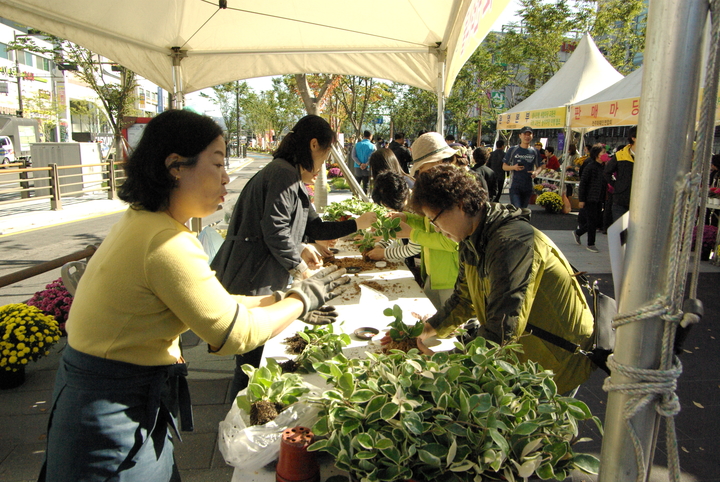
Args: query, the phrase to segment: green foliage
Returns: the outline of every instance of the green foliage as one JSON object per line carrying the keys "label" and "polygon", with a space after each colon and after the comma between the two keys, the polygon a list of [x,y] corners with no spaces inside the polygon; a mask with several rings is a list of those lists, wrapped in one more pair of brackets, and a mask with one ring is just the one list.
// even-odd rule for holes
{"label": "green foliage", "polygon": [[383,311],[383,315],[394,317],[394,321],[389,323],[389,334],[392,340],[399,341],[406,339],[418,337],[423,331],[424,327],[424,321],[419,320],[412,326],[408,325],[403,322],[403,314],[402,310],[398,305],[394,305],[393,308],[388,308]]}
{"label": "green foliage", "polygon": [[304,372],[311,373],[315,371],[313,364],[328,360],[341,353],[343,348],[349,345],[351,341],[349,335],[342,333],[334,333],[333,323],[325,326],[319,326],[307,327],[302,331],[296,333],[308,343],[302,353],[294,360],[301,368]]}
{"label": "green foliage", "polygon": [[368,358],[348,360],[343,354],[315,366],[333,388],[311,401],[323,405],[324,410],[312,431],[321,438],[308,449],[326,452],[333,456],[337,467],[366,482],[393,481],[414,478],[429,481],[455,481],[478,480],[483,477],[517,480],[534,474],[544,479],[564,480],[574,468],[596,474],[599,461],[591,455],[574,453],[572,443],[578,432],[578,420],[593,420],[600,428],[600,422],[580,400],[559,396],[551,373],[533,362],[520,363],[515,353],[520,345],[499,346],[478,337],[466,346],[457,343],[458,351],[452,353],[440,352],[429,358],[412,349],[408,354],[396,350],[389,355],[368,354]]}
{"label": "green foliage", "polygon": [[377,237],[381,237],[385,241],[396,238],[396,233],[401,230],[399,218],[392,218],[378,215],[377,219],[371,226],[371,230],[362,232],[362,238],[354,242],[360,251],[364,252],[375,247]]}
{"label": "green foliage", "polygon": [[563,207],[563,203],[562,199],[560,195],[554,192],[544,192],[538,196],[536,200],[536,204],[540,205],[553,212],[556,213],[561,211]]}
{"label": "green foliage", "polygon": [[344,221],[361,215],[367,212],[375,212],[379,217],[383,216],[389,211],[384,207],[374,203],[361,201],[354,197],[342,201],[330,203],[327,207],[323,219],[326,221]]}
{"label": "green foliage", "polygon": [[249,413],[253,403],[262,400],[266,400],[273,403],[278,403],[285,407],[298,401],[299,397],[309,391],[298,374],[283,374],[282,369],[273,358],[266,358],[266,366],[256,368],[248,364],[242,366],[243,371],[249,376],[249,382],[246,394],[237,397],[236,402],[239,408]]}
{"label": "green foliage", "polygon": [[331,185],[333,189],[342,190],[346,190],[350,189],[350,186],[347,181],[344,177],[337,177],[329,180],[329,184]]}

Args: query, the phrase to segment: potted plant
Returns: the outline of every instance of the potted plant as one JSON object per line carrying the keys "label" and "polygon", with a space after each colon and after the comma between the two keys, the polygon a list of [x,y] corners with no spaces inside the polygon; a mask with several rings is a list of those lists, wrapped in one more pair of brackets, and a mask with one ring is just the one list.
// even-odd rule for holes
{"label": "potted plant", "polygon": [[29,363],[49,354],[49,349],[61,338],[58,323],[54,317],[46,314],[37,307],[19,303],[0,306],[0,388],[13,388],[24,382],[25,366]]}
{"label": "potted plant", "polygon": [[312,429],[316,436],[325,436],[307,449],[325,451],[333,456],[337,467],[350,473],[351,478],[366,482],[415,480],[453,482],[472,480],[526,480],[530,477],[564,480],[574,468],[596,474],[600,463],[594,456],[575,452],[573,444],[578,434],[578,421],[591,419],[600,427],[600,422],[582,401],[558,395],[551,373],[532,361],[520,363],[516,355],[520,345],[499,346],[481,338],[477,338],[466,345],[456,343],[457,350],[451,353],[441,352],[426,358],[416,348],[407,353],[397,350],[387,355],[369,353],[366,359],[348,359],[341,355],[315,366],[333,388],[310,400],[323,406],[321,417]]}
{"label": "potted plant", "polygon": [[548,213],[556,213],[560,212],[563,208],[563,201],[560,195],[555,192],[544,192],[537,197],[536,204],[543,206]]}
{"label": "potted plant", "polygon": [[424,326],[424,320],[419,320],[412,326],[408,325],[403,322],[403,314],[401,309],[398,305],[394,305],[393,308],[386,308],[383,313],[387,316],[391,316],[395,318],[390,324],[388,334],[392,340],[388,344],[383,346],[383,352],[388,353],[392,350],[400,350],[407,352],[417,347],[417,337],[422,333]]}
{"label": "potted plant", "polygon": [[46,286],[44,290],[36,292],[31,299],[26,302],[27,305],[37,307],[46,314],[54,317],[58,323],[60,331],[64,335],[65,324],[67,320],[72,303],[73,297],[63,284],[62,278],[58,278]]}
{"label": "potted plant", "polygon": [[329,359],[342,352],[342,348],[349,345],[351,341],[350,336],[344,333],[334,333],[333,323],[322,327],[318,326],[306,327],[303,331],[299,331],[293,336],[283,341],[289,347],[285,350],[289,354],[299,355],[296,358],[280,364],[283,373],[303,372],[308,373],[315,372],[312,364]]}
{"label": "potted plant", "polygon": [[401,230],[400,223],[401,222],[400,218],[391,218],[379,214],[377,219],[371,226],[371,230],[362,231],[362,236],[354,242],[364,257],[368,251],[373,249],[376,243],[376,238],[380,237],[386,242],[396,237],[396,233]]}

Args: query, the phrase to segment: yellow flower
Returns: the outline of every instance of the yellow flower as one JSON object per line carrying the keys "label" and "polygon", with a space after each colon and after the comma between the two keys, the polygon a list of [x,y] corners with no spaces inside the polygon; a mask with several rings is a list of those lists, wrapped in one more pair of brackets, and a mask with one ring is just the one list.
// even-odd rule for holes
{"label": "yellow flower", "polygon": [[33,347],[32,349],[33,353],[38,353],[39,351],[38,347]]}
{"label": "yellow flower", "polygon": [[9,360],[9,363],[13,364],[17,362],[17,357],[15,356],[10,356],[8,362]]}
{"label": "yellow flower", "polygon": [[27,359],[24,359],[20,360],[20,363],[23,364],[23,365],[28,363],[28,360]]}
{"label": "yellow flower", "polygon": [[47,336],[45,339],[46,344],[47,343],[51,343],[53,342],[53,338],[51,336]]}
{"label": "yellow flower", "polygon": [[25,346],[25,344],[23,343],[18,343],[17,346],[18,349],[23,350],[24,350]]}

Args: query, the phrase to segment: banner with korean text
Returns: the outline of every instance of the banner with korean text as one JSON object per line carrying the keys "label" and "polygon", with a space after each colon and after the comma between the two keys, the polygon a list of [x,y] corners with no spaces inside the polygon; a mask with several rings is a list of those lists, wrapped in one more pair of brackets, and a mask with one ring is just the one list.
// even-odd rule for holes
{"label": "banner with korean text", "polygon": [[570,111],[570,126],[573,128],[583,128],[594,129],[611,126],[625,126],[637,124],[640,107],[640,97],[601,102],[589,104],[573,105]]}
{"label": "banner with korean text", "polygon": [[556,108],[544,109],[520,112],[502,114],[498,116],[497,129],[502,130],[510,130],[519,129],[525,126],[529,126],[535,129],[548,128],[556,128],[561,129],[565,127],[566,123],[566,107],[558,107]]}

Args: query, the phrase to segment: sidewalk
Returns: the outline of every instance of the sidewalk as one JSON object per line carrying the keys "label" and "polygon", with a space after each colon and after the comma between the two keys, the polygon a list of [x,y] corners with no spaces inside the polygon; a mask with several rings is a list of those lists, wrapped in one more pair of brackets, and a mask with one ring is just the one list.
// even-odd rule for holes
{"label": "sidewalk", "polygon": [[[678,391],[683,410],[676,420],[683,473],[682,482],[720,482],[720,466],[716,456],[717,434],[720,428],[720,377],[715,369],[720,365],[720,352],[713,331],[719,332],[717,286],[720,281],[720,269],[703,262],[704,277],[697,296],[705,302],[705,320],[690,333],[682,360],[685,367]],[[204,343],[190,332],[183,336],[184,355],[189,364],[189,381],[195,417],[195,432],[182,434],[182,443],[177,442],[175,451],[183,482],[231,481],[233,469],[225,465],[216,443],[218,422],[224,419],[231,405],[228,392],[235,361],[230,357],[216,357],[208,354]],[[64,337],[50,355],[27,368],[27,382],[17,389],[0,391],[0,479],[4,482],[35,481],[44,457],[46,427],[56,369],[65,343]],[[63,201],[64,211],[49,211],[48,201],[43,201],[47,210],[41,209],[41,203],[0,207],[0,233],[5,234],[109,213],[124,209],[122,202],[89,196],[72,202]],[[599,276],[606,283],[611,283],[606,236],[599,234],[596,242],[601,253],[592,253],[574,243],[567,226],[574,224],[574,215],[543,220],[540,212],[533,212],[533,224],[552,220],[543,231],[552,239],[577,268]],[[607,395],[601,390],[605,375],[598,369],[580,391],[577,397],[588,403],[594,415],[603,420]],[[661,440],[658,446],[655,465],[649,480],[659,482],[667,480],[664,444]],[[579,451],[600,455],[601,438],[591,426],[582,426],[581,435],[591,437],[593,441],[578,447]],[[596,477],[577,473],[566,482],[595,481]],[[241,165],[241,159],[231,161],[231,170]]]}

